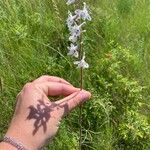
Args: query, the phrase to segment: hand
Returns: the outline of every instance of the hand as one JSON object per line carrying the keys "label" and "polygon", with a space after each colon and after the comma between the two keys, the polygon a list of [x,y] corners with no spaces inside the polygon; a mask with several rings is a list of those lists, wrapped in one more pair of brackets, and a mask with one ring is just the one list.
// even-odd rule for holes
{"label": "hand", "polygon": [[[80,89],[74,87],[69,83],[63,79],[57,77],[47,76],[43,76],[39,78],[30,83],[27,83],[17,97],[17,102],[15,112],[9,128],[5,136],[9,136],[19,140],[20,141],[29,149],[31,150],[35,150],[39,149],[44,146],[47,142],[53,138],[57,132],[60,122],[64,116],[65,116],[72,110],[76,107],[90,98],[90,93],[84,90],[81,91]],[[62,99],[58,101],[52,102],[49,100],[48,96],[61,96],[66,96]]]}

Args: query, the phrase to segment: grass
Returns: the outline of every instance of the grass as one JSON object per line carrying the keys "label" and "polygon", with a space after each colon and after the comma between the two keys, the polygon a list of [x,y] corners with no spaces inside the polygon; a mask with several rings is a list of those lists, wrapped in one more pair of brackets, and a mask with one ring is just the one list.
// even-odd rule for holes
{"label": "grass", "polygon": [[[87,25],[87,31],[85,39],[85,48],[88,61],[90,65],[89,69],[85,71],[84,80],[84,85],[86,89],[91,91],[93,96],[91,101],[84,105],[84,110],[83,114],[84,120],[83,128],[84,132],[84,136],[83,149],[90,150],[149,150],[150,148],[150,82],[150,29],[150,2],[143,0],[87,0],[91,8],[93,18],[92,22]],[[0,0],[0,90],[0,107],[1,111],[0,120],[0,135],[3,136],[7,129],[12,116],[15,103],[15,99],[17,94],[25,83],[30,81],[44,74],[59,76],[66,79],[76,86],[79,86],[78,78],[79,72],[72,63],[70,58],[67,57],[68,33],[65,24],[65,20],[67,16],[67,8],[64,1],[40,0],[35,0],[31,1],[27,0]],[[79,128],[78,121],[78,108],[63,121],[59,133],[52,143],[48,145],[46,149],[59,150],[76,150],[78,142],[78,132]]]}

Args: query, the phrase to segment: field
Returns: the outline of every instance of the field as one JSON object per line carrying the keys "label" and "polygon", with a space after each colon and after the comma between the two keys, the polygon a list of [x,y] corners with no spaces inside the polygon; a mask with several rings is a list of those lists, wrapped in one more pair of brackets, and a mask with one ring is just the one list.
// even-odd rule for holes
{"label": "field", "polygon": [[[92,21],[86,24],[86,32],[84,38],[84,48],[86,52],[86,56],[87,60],[90,65],[89,69],[84,71],[84,88],[92,92],[92,99],[86,103],[83,108],[83,122],[82,126],[83,130],[83,150],[150,150],[150,0],[85,0],[90,7],[92,15]],[[16,96],[22,88],[24,84],[42,75],[50,75],[62,77],[70,82],[79,88],[79,71],[73,64],[71,58],[67,56],[68,36],[68,31],[66,27],[66,21],[68,8],[64,0],[0,0],[0,111],[0,136],[2,137],[6,132],[14,110]],[[79,114],[79,109],[76,109],[63,120],[58,134],[54,140],[44,150],[76,150],[78,146],[79,126],[78,122]]]}

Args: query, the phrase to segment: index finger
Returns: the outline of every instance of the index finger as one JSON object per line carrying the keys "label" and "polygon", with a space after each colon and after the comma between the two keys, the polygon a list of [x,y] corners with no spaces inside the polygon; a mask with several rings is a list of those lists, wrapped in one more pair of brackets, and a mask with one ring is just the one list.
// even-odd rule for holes
{"label": "index finger", "polygon": [[36,84],[42,91],[43,92],[48,96],[59,96],[63,95],[61,96],[66,96],[78,91],[79,91],[79,89],[67,84],[56,82],[42,82],[44,83],[40,83]]}
{"label": "index finger", "polygon": [[48,81],[51,82],[58,82],[71,85],[70,83],[62,78],[53,76],[44,75],[34,80],[32,83],[40,83]]}

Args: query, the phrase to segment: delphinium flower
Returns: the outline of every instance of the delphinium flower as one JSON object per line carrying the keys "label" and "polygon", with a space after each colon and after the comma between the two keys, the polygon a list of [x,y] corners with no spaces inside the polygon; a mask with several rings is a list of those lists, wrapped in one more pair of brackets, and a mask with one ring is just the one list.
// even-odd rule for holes
{"label": "delphinium flower", "polygon": [[67,25],[69,29],[70,30],[72,26],[73,26],[75,22],[75,18],[78,17],[76,15],[72,15],[72,14],[69,10],[68,12]]}
{"label": "delphinium flower", "polygon": [[68,51],[68,55],[74,56],[74,57],[78,58],[79,55],[78,50],[78,46],[71,43],[71,45],[72,46],[68,47],[69,53]]}
{"label": "delphinium flower", "polygon": [[80,61],[75,61],[74,64],[78,65],[77,68],[89,68],[89,64],[86,62],[85,61],[85,53]]}
{"label": "delphinium flower", "polygon": [[[69,49],[68,47],[69,52],[68,55],[71,55],[76,57],[77,59],[78,55],[80,59],[78,62],[79,62],[80,60],[82,65],[83,60],[87,64],[85,61],[85,53],[83,57],[83,50],[81,50],[82,44],[83,42],[81,38],[82,33],[86,32],[86,30],[82,30],[84,29],[82,27],[86,24],[85,20],[91,21],[91,17],[89,13],[88,8],[85,2],[84,1],[83,6],[84,4],[83,9],[76,9],[72,14],[69,10],[68,12],[67,25],[68,29],[70,32],[69,41],[71,42],[70,46],[71,45]],[[67,3],[68,5],[72,4],[76,2],[76,0],[68,0]],[[86,65],[87,67],[82,66],[77,64],[78,66],[78,68],[88,68],[89,66],[90,65]],[[73,45],[77,45],[75,46],[79,48],[78,49],[76,48],[75,52],[74,49]],[[80,52],[80,57],[79,55],[78,52],[79,54]],[[74,64],[76,64],[75,62]]]}
{"label": "delphinium flower", "polygon": [[[83,29],[86,23],[86,21],[91,21],[91,17],[89,12],[88,7],[84,1],[83,3],[83,9],[77,9],[73,12],[68,11],[68,17],[66,21],[67,26],[70,33],[69,32],[70,36],[69,37],[70,45],[68,48],[69,52],[68,53],[69,56],[73,56],[75,59],[79,59],[74,61],[74,64],[77,65],[77,68],[80,68],[80,88],[82,91],[83,87],[83,69],[89,68],[89,64],[85,61],[85,53],[83,47],[83,33],[87,31]],[[82,106],[80,106],[79,123],[80,127],[79,144],[79,150],[81,150],[82,142]],[[67,0],[67,5],[69,5],[73,4],[78,1],[76,0]]]}
{"label": "delphinium flower", "polygon": [[85,30],[81,30],[83,29],[81,27],[86,23],[85,22],[81,23],[80,25],[77,25],[75,22],[75,25],[70,27],[69,26],[70,34],[69,40],[74,43],[77,42],[78,38],[80,37],[83,32],[85,32]]}
{"label": "delphinium flower", "polygon": [[76,19],[80,19],[92,21],[90,20],[92,19],[89,13],[88,8],[85,2],[84,3],[83,2],[84,6],[83,10],[77,9],[75,12],[75,14],[79,17]]}

